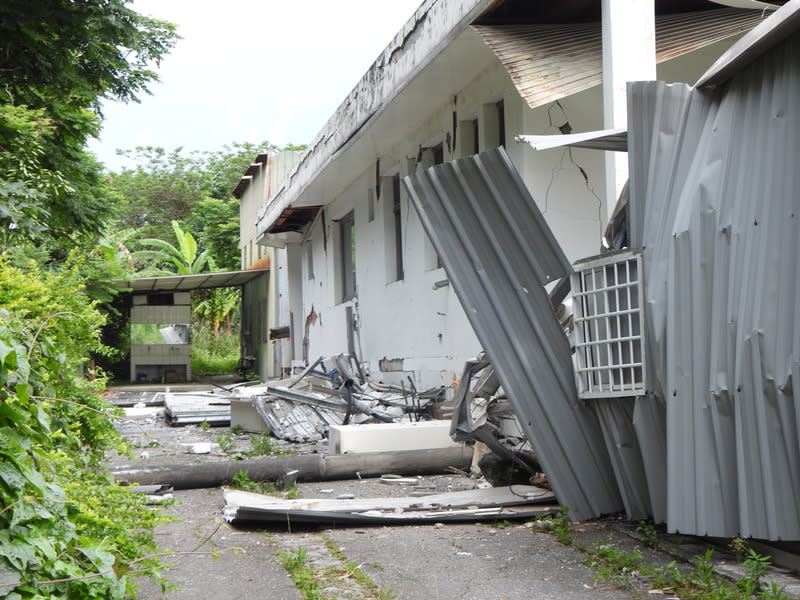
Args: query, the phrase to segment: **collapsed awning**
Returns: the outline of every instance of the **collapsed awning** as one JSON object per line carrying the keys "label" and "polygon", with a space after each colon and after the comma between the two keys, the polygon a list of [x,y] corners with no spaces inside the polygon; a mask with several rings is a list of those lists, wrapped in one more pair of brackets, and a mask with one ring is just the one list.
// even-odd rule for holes
{"label": "collapsed awning", "polygon": [[165,292],[188,291],[199,289],[207,289],[225,287],[241,286],[268,272],[270,269],[251,269],[251,270],[208,273],[185,275],[175,275],[133,278],[125,280],[114,280],[118,287],[129,288],[134,292]]}
{"label": "collapsed awning", "polygon": [[538,151],[567,146],[600,150],[619,151],[627,151],[627,128],[618,128],[564,135],[559,134],[553,135],[520,135],[515,138],[516,141],[526,143]]}
{"label": "collapsed awning", "polygon": [[[503,64],[521,96],[532,109],[602,84],[602,38],[601,23],[595,22],[551,25],[534,24],[516,25],[487,25],[473,26]],[[763,20],[762,12],[730,8],[718,9],[656,16],[655,28],[656,38],[656,61],[660,63],[748,31]]]}

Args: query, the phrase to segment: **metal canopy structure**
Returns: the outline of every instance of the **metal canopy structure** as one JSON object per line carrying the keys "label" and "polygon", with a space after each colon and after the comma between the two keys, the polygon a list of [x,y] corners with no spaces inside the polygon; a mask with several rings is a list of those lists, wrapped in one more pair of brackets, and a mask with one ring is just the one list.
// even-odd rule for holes
{"label": "metal canopy structure", "polygon": [[226,287],[241,286],[268,272],[270,269],[252,269],[250,270],[195,274],[189,275],[175,275],[152,277],[142,277],[125,280],[115,280],[120,287],[130,288],[133,293],[178,292]]}

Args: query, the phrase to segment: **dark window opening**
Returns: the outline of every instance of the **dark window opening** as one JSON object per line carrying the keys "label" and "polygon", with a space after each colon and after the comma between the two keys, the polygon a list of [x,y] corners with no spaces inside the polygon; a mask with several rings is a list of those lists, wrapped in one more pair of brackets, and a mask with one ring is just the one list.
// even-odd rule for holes
{"label": "dark window opening", "polygon": [[402,236],[401,208],[400,195],[400,178],[398,174],[392,177],[393,201],[393,216],[395,256],[395,280],[398,281],[404,279],[403,251]]}
{"label": "dark window opening", "polygon": [[156,306],[169,306],[174,305],[174,295],[171,293],[157,293],[153,294],[147,294],[147,305]]}
{"label": "dark window opening", "polygon": [[498,131],[499,145],[505,148],[506,144],[505,126],[504,107],[504,101],[500,100],[496,105],[497,109],[498,127]]}
{"label": "dark window opening", "polygon": [[441,143],[436,146],[432,148],[433,154],[434,164],[442,164],[444,161],[444,150],[443,145]]}
{"label": "dark window opening", "polygon": [[354,214],[352,211],[339,221],[340,239],[340,249],[341,259],[340,263],[341,271],[342,301],[351,300],[355,295],[355,237]]}

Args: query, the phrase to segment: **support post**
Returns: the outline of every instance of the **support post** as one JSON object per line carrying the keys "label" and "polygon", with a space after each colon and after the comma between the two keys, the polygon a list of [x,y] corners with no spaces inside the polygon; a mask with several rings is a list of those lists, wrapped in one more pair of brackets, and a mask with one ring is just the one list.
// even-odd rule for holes
{"label": "support post", "polygon": [[[655,43],[655,15],[654,0],[602,0],[602,45],[604,128],[627,127],[627,81],[655,80],[656,76]],[[607,151],[605,155],[606,177],[606,222],[612,216],[619,195],[628,177],[628,158],[626,153]]]}

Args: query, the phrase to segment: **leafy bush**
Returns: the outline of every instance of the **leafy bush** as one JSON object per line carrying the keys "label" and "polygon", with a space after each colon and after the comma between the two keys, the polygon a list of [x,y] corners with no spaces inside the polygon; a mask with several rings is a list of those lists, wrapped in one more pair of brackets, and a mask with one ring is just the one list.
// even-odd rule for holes
{"label": "leafy bush", "polygon": [[79,275],[74,269],[55,274],[32,267],[26,272],[11,266],[0,256],[0,375],[0,591],[0,597],[12,600],[61,598],[122,599],[133,590],[127,574],[131,571],[157,573],[158,560],[147,556],[157,551],[151,533],[159,517],[144,505],[142,499],[115,485],[98,464],[105,449],[124,446],[110,419],[117,413],[96,394],[104,387],[102,377],[90,380],[83,376],[89,352],[108,352],[100,343],[98,330],[104,319],[84,294]]}

